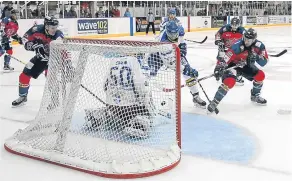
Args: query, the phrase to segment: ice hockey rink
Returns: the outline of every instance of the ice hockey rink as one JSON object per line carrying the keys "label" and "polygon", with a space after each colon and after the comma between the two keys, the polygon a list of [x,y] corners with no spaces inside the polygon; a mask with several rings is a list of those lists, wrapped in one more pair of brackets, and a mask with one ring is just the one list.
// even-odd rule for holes
{"label": "ice hockey rink", "polygon": [[[283,27],[267,27],[255,28],[258,32],[258,39],[264,43],[269,54],[275,54],[286,48],[289,52],[278,58],[270,57],[270,61],[263,69],[266,74],[262,95],[268,102],[267,106],[256,106],[250,102],[250,91],[252,83],[245,80],[245,86],[238,86],[231,90],[219,106],[220,113],[216,115],[206,115],[204,111],[193,106],[192,99],[187,88],[182,88],[182,158],[180,164],[171,171],[155,176],[140,179],[138,180],[183,181],[214,181],[218,180],[231,181],[292,181],[292,78],[292,29],[290,25]],[[45,83],[45,76],[40,76],[38,80],[32,80],[27,106],[11,109],[11,102],[18,97],[18,77],[24,66],[20,63],[12,60],[12,66],[17,69],[12,73],[0,73],[0,108],[1,112],[0,125],[0,145],[4,145],[4,140],[12,135],[19,129],[25,128],[34,118],[38,111]],[[9,181],[27,180],[34,181],[55,181],[64,180],[77,181],[110,180],[104,178],[22,157],[8,153],[2,146],[0,160],[0,181]],[[198,32],[186,33],[186,39],[201,41],[206,35],[209,39],[203,44],[188,43],[188,60],[191,65],[199,70],[200,77],[213,73],[217,51],[214,42],[215,30]],[[201,82],[209,97],[213,97],[219,85],[213,78]],[[22,46],[14,46],[14,56],[26,62],[34,55],[25,51]],[[124,37],[115,39],[154,41],[154,35],[144,36]],[[202,92],[200,96],[206,100]],[[3,59],[1,57],[1,67]]]}

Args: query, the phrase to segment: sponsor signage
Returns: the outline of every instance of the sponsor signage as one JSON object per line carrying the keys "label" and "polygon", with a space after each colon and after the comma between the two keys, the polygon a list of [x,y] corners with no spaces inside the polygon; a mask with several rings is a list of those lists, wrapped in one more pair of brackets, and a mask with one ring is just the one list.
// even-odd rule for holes
{"label": "sponsor signage", "polygon": [[256,25],[257,23],[257,17],[255,16],[247,16],[246,19],[246,25]]}
{"label": "sponsor signage", "polygon": [[227,16],[212,16],[211,27],[213,28],[217,28],[221,27],[227,23]]}
{"label": "sponsor signage", "polygon": [[268,23],[271,24],[281,24],[286,22],[286,17],[284,16],[269,16],[268,19]]}
{"label": "sponsor signage", "polygon": [[[148,20],[147,22],[146,17],[136,17],[136,32],[146,32],[147,24],[148,26]],[[162,18],[160,17],[155,17],[154,27],[156,31],[159,31],[160,29],[160,25],[162,21]],[[152,26],[149,27],[149,32],[153,31],[152,30]]]}
{"label": "sponsor signage", "polygon": [[267,25],[268,23],[268,17],[266,16],[257,16],[257,18],[256,16],[257,20],[256,24],[259,25]]}
{"label": "sponsor signage", "polygon": [[77,30],[78,34],[108,34],[108,19],[78,19],[77,22]]}

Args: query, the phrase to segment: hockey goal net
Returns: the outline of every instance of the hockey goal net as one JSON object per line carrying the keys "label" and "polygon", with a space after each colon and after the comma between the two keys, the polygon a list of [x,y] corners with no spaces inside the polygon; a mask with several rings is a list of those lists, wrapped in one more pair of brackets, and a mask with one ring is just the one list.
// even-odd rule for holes
{"label": "hockey goal net", "polygon": [[[149,176],[161,173],[169,170],[178,164],[181,156],[180,151],[181,144],[180,127],[180,54],[177,46],[169,43],[109,40],[66,39],[52,42],[50,46],[50,57],[48,74],[41,105],[35,120],[25,129],[17,131],[11,138],[7,139],[4,146],[7,151],[23,156],[59,165],[100,176],[115,178],[132,178]],[[163,87],[177,88],[172,92],[163,92]]]}

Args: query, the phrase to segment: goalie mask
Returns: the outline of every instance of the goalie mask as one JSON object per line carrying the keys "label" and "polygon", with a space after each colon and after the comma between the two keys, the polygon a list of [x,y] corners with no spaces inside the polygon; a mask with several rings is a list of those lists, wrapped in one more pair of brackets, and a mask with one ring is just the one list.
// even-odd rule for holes
{"label": "goalie mask", "polygon": [[172,42],[176,42],[178,40],[179,34],[179,27],[175,21],[169,21],[166,26],[166,32],[168,40]]}
{"label": "goalie mask", "polygon": [[46,33],[52,36],[54,36],[56,32],[58,29],[59,22],[56,18],[47,16],[46,18],[45,16],[44,23],[46,31]]}
{"label": "goalie mask", "polygon": [[246,47],[249,47],[255,42],[257,38],[257,34],[256,30],[252,29],[254,28],[250,28],[244,33],[243,38],[243,40]]}

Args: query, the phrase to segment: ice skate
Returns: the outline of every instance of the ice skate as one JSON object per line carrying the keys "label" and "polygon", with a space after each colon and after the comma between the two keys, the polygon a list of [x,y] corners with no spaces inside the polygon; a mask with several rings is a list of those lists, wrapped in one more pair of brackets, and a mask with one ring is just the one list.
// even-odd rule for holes
{"label": "ice skate", "polygon": [[12,103],[12,107],[19,107],[25,105],[26,101],[27,103],[27,98],[25,95],[24,97],[20,97],[14,101]]}
{"label": "ice skate", "polygon": [[263,98],[259,95],[253,95],[252,93],[251,97],[251,101],[256,104],[259,105],[263,105],[264,107],[267,103],[267,100]]}
{"label": "ice skate", "polygon": [[3,68],[3,72],[6,73],[8,73],[14,71],[14,68],[9,65],[10,64],[5,64]]}
{"label": "ice skate", "polygon": [[[207,114],[211,114],[214,113],[218,114],[219,110],[217,108],[218,105],[219,104],[215,102],[215,100],[211,101],[209,105],[207,107]],[[217,113],[216,110],[216,108],[217,109]]]}
{"label": "ice skate", "polygon": [[206,102],[200,98],[199,93],[195,93],[194,95],[193,93],[193,101],[196,107],[205,108],[206,108]]}

